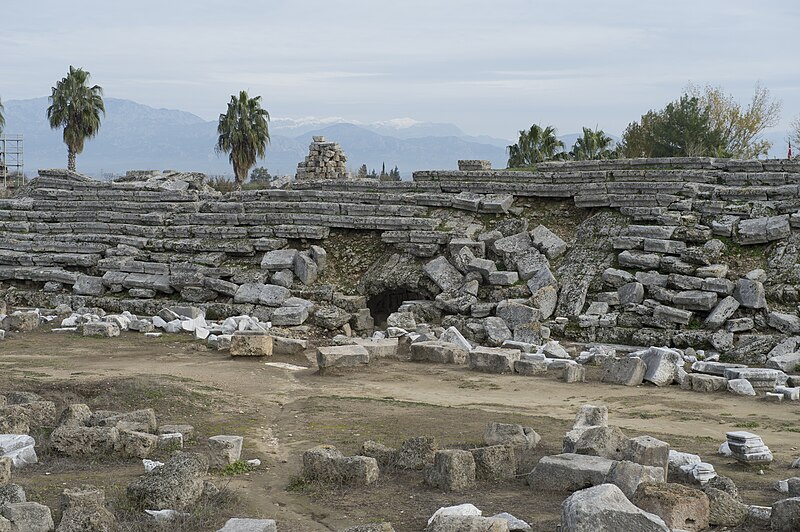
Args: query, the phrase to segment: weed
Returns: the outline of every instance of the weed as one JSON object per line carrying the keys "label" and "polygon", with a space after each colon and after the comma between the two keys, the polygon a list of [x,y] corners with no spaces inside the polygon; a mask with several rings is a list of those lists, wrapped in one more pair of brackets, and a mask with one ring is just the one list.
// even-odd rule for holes
{"label": "weed", "polygon": [[760,424],[754,421],[743,421],[745,422],[740,422],[735,424],[734,427],[739,428],[746,428],[751,429],[758,428]]}
{"label": "weed", "polygon": [[221,474],[225,476],[235,476],[247,473],[253,470],[244,460],[238,460],[228,465],[223,469],[221,470]]}

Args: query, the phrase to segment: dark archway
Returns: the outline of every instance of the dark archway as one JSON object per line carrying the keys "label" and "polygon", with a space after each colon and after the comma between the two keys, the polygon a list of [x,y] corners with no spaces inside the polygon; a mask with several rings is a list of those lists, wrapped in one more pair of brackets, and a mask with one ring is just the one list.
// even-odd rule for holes
{"label": "dark archway", "polygon": [[370,297],[367,303],[368,307],[375,322],[376,327],[385,327],[388,316],[392,313],[397,311],[404,301],[423,300],[428,299],[418,292],[400,289],[401,290],[390,290],[379,293]]}

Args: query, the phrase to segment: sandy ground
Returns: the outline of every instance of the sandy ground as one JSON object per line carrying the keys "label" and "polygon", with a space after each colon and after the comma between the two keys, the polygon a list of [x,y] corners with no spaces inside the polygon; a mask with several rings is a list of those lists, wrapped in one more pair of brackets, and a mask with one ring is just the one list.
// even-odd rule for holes
{"label": "sandy ground", "polygon": [[[536,530],[555,530],[560,504],[567,494],[535,492],[522,479],[501,483],[481,483],[469,493],[445,494],[423,485],[421,472],[385,475],[371,488],[327,489],[302,483],[299,478],[303,450],[322,443],[333,444],[347,454],[356,454],[365,439],[396,446],[405,438],[423,435],[436,437],[442,448],[480,444],[484,425],[490,421],[524,423],[541,434],[540,455],[560,453],[561,441],[579,406],[586,403],[608,405],[610,421],[631,436],[651,434],[670,443],[676,449],[700,454],[721,473],[734,479],[746,503],[769,505],[781,496],[770,488],[774,481],[792,476],[789,465],[800,453],[800,407],[796,403],[770,404],[758,399],[737,397],[726,393],[702,394],[671,388],[643,386],[632,388],[600,384],[598,370],[590,370],[588,383],[564,384],[555,374],[539,377],[479,374],[460,367],[384,360],[354,372],[333,376],[319,376],[313,367],[299,371],[270,366],[271,361],[311,367],[312,350],[298,357],[237,360],[179,336],[150,339],[129,332],[117,339],[87,339],[71,334],[52,333],[44,328],[0,342],[0,390],[33,390],[62,404],[81,401],[95,408],[131,409],[152,406],[161,423],[191,423],[199,433],[193,447],[200,449],[208,436],[224,433],[245,435],[244,458],[260,458],[264,463],[258,470],[233,477],[220,476],[214,480],[235,490],[241,501],[237,514],[278,519],[281,531],[335,530],[356,524],[387,520],[398,530],[421,530],[430,514],[442,505],[471,502],[490,515],[505,510],[533,524]],[[41,499],[53,506],[61,488],[86,482],[105,486],[111,501],[123,500],[124,486],[142,471],[137,461],[84,463],[45,456],[42,463],[16,475],[33,500]],[[775,455],[775,463],[761,471],[715,455],[727,431],[745,428],[761,435]]]}

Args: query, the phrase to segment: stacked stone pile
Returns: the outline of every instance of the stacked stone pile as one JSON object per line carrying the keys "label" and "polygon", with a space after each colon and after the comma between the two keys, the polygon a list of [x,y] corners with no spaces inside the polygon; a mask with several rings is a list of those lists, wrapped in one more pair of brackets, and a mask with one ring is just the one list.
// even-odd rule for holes
{"label": "stacked stone pile", "polygon": [[321,179],[345,179],[349,177],[346,167],[346,163],[347,159],[341,147],[338,143],[330,141],[326,141],[323,136],[314,136],[313,141],[309,147],[309,153],[305,158],[303,162],[299,163],[296,176],[296,180]]}

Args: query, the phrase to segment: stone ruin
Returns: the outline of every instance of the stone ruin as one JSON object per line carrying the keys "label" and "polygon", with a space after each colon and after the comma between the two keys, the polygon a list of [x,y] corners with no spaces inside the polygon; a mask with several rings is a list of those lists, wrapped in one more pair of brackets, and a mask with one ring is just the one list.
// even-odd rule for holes
{"label": "stone ruin", "polygon": [[[57,317],[88,334],[115,335],[121,330],[187,332],[243,356],[267,356],[279,347],[294,353],[307,347],[272,334],[272,324],[334,338],[316,351],[320,372],[357,368],[385,357],[428,363],[462,364],[477,372],[531,376],[557,372],[565,382],[583,385],[586,365],[602,366],[601,382],[618,385],[678,385],[685,390],[757,395],[771,401],[800,400],[800,320],[796,306],[800,296],[800,164],[784,161],[744,161],[688,158],[546,163],[533,172],[510,172],[468,162],[458,171],[416,172],[413,182],[387,183],[363,180],[297,182],[291,189],[219,194],[205,187],[196,175],[141,174],[115,183],[99,183],[66,171],[43,171],[15,198],[0,200],[0,279],[6,282],[0,327],[18,333]],[[532,427],[489,426],[479,448],[438,449],[435,442],[411,438],[396,449],[366,441],[359,456],[346,456],[330,446],[314,448],[304,456],[304,473],[311,479],[370,485],[388,469],[414,470],[432,488],[459,492],[487,480],[504,480],[523,473],[532,489],[563,492],[562,530],[637,530],[700,529],[708,525],[735,527],[748,520],[778,530],[796,530],[800,519],[800,482],[795,477],[779,484],[788,497],[767,508],[743,504],[732,481],[719,476],[700,456],[675,451],[665,442],[647,436],[628,438],[600,407],[582,407],[558,454],[523,463],[539,442]],[[160,445],[175,445],[176,438],[164,438],[150,412],[92,412],[75,405],[52,432],[53,446],[62,453],[89,451],[140,457]],[[189,498],[203,495],[209,457],[180,455],[132,483],[127,494],[141,506],[161,506],[154,494],[184,495],[164,488],[177,479]],[[333,259],[331,235],[369,234],[388,249],[352,289],[340,288],[324,276]],[[32,422],[55,423],[55,407],[39,398],[7,396],[3,432],[27,433]],[[451,530],[474,525],[524,531],[512,516],[484,518],[470,507],[433,516],[427,530]],[[744,464],[770,464],[773,455],[760,436],[736,430],[719,449]],[[567,232],[553,219],[530,225],[524,214],[531,201],[564,202],[582,214],[574,232]],[[31,514],[52,529],[50,510],[22,500],[2,506],[3,519],[13,522]],[[241,441],[224,435],[208,443],[221,465],[241,453]],[[401,303],[376,330],[369,302],[391,296]],[[554,338],[594,344],[575,356]],[[18,439],[10,452],[30,459],[30,439]],[[620,352],[612,344],[644,347]],[[183,498],[162,505],[182,506]]]}
{"label": "stone ruin", "polygon": [[309,148],[309,153],[303,161],[299,163],[296,175],[296,180],[334,180],[345,179],[349,177],[346,167],[347,159],[340,145],[336,142],[326,141],[324,136],[314,136]]}

